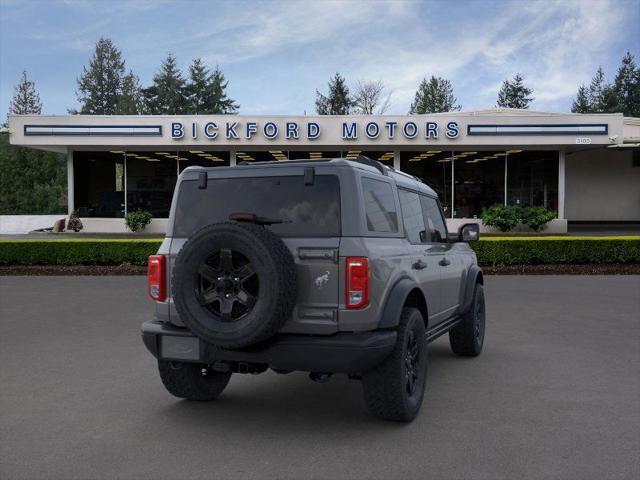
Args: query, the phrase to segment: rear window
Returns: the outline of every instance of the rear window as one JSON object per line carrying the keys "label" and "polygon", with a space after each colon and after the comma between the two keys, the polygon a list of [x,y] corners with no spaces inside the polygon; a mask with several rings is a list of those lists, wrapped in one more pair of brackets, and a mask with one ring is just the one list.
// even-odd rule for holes
{"label": "rear window", "polygon": [[266,227],[278,235],[285,237],[328,237],[340,235],[340,202],[339,179],[334,175],[316,175],[313,185],[305,185],[303,176],[260,177],[240,178],[209,179],[207,189],[199,189],[197,180],[185,181],[181,183],[175,216],[174,229],[174,236],[187,237],[197,230],[207,225],[228,220],[231,213],[251,213],[259,216],[285,220],[283,224],[274,224]]}

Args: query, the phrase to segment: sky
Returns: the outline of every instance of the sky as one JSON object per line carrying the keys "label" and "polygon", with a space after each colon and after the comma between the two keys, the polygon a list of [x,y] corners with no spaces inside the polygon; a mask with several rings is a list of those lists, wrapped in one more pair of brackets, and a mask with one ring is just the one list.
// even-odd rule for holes
{"label": "sky", "polygon": [[466,110],[494,107],[501,82],[520,72],[536,97],[530,108],[543,111],[568,111],[580,83],[588,83],[600,64],[611,81],[625,52],[630,50],[640,65],[640,0],[402,1],[307,1],[91,0],[0,0],[0,117],[6,114],[11,96],[23,69],[35,83],[43,104],[43,114],[62,114],[78,106],[75,91],[77,78],[88,63],[97,40],[102,36],[111,38],[123,54],[127,67],[140,77],[141,83],[148,86],[169,51],[173,53],[184,73],[193,59],[200,57],[210,66],[220,65],[229,82],[228,95],[240,104],[240,114],[314,114],[315,89],[326,92],[328,79],[339,71],[353,87],[357,81],[382,80],[390,96],[389,114],[406,114],[421,79],[433,75],[451,79],[458,102]]}

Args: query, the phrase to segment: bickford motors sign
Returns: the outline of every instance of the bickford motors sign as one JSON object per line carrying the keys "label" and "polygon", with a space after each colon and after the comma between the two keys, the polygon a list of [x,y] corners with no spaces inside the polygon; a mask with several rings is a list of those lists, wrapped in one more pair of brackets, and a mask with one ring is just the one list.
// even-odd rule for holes
{"label": "bickford motors sign", "polygon": [[[212,141],[221,138],[229,140],[240,139],[250,140],[259,137],[268,140],[295,140],[303,138],[311,141],[321,138],[323,129],[319,122],[311,121],[302,122],[298,121],[267,121],[262,123],[255,121],[228,121],[224,122],[206,121],[179,122],[171,122],[171,138],[175,140],[205,138]],[[375,121],[359,122],[350,120],[338,122],[333,126],[340,128],[339,137],[343,140],[356,140],[363,137],[373,140],[392,140],[399,136],[409,140],[418,138],[431,139],[435,140],[443,136],[449,139],[455,139],[460,135],[460,129],[458,123],[454,121],[449,121],[442,125],[434,121]]]}

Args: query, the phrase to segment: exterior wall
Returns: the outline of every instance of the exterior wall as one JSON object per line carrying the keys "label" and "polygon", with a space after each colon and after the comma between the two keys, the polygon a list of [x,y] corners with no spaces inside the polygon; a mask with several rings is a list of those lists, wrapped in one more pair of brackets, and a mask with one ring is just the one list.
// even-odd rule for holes
{"label": "exterior wall", "polygon": [[[83,233],[132,233],[126,227],[124,219],[118,218],[81,218],[83,225]],[[150,224],[146,226],[144,230],[138,233],[143,234],[155,234],[164,235],[169,220],[165,218],[154,218]]]}
{"label": "exterior wall", "polygon": [[[93,218],[81,218],[84,226],[83,233],[130,233],[126,227],[123,219]],[[450,233],[455,233],[461,225],[468,223],[478,223],[482,233],[500,233],[497,229],[490,227],[483,226],[481,219],[446,219],[447,226]],[[168,219],[155,218],[140,234],[164,234],[166,230]],[[554,234],[567,232],[567,224],[566,220],[555,219],[551,221],[543,232]]]}
{"label": "exterior wall", "polygon": [[[130,148],[149,149],[158,147],[183,149],[212,147],[223,150],[280,149],[296,149],[305,150],[319,148],[334,150],[397,148],[405,150],[428,147],[489,146],[518,146],[527,145],[532,148],[544,146],[575,145],[582,139],[595,146],[623,142],[623,114],[553,114],[507,110],[498,112],[454,112],[426,115],[282,116],[209,115],[193,116],[97,116],[77,115],[57,116],[33,115],[8,117],[12,144],[59,151],[86,149],[106,150]],[[515,127],[529,128],[528,132],[509,133],[493,131],[470,131],[481,127],[485,129]],[[263,128],[269,124],[277,126],[279,133],[272,138],[266,138]],[[370,123],[378,124],[379,133],[373,137],[367,136],[365,128]],[[407,136],[402,128],[412,122],[417,128],[415,136]],[[215,124],[215,138],[208,138],[204,134],[206,124]],[[287,136],[287,123],[298,125],[297,136]],[[307,135],[310,122],[318,126],[318,137]],[[590,128],[596,125],[607,125],[607,133],[594,133]],[[173,135],[172,124],[182,125],[181,136]],[[447,135],[449,123],[455,124],[457,128],[455,135]],[[436,125],[437,136],[428,134],[428,124]],[[40,128],[38,132],[25,133],[26,126],[30,128]],[[392,136],[389,124],[395,125]],[[230,136],[230,125],[236,135]],[[249,127],[257,130],[249,134]],[[354,136],[347,135],[346,127]]]}
{"label": "exterior wall", "polygon": [[37,229],[50,228],[53,226],[54,222],[60,219],[64,219],[68,216],[64,214],[54,214],[50,215],[0,215],[0,234],[25,234]]}
{"label": "exterior wall", "polygon": [[570,221],[640,221],[640,167],[632,167],[632,151],[615,151],[607,149],[597,149],[566,154],[566,180],[565,217]]}

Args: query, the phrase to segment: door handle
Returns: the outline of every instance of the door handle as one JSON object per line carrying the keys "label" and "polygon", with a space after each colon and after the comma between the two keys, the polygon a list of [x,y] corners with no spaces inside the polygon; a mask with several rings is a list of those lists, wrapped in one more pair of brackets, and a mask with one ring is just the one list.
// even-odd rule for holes
{"label": "door handle", "polygon": [[412,268],[417,270],[421,270],[427,267],[427,263],[426,263],[421,260],[417,260],[416,262],[412,264]]}
{"label": "door handle", "polygon": [[451,264],[451,262],[445,257],[444,257],[439,261],[439,265],[443,266],[447,266]]}

